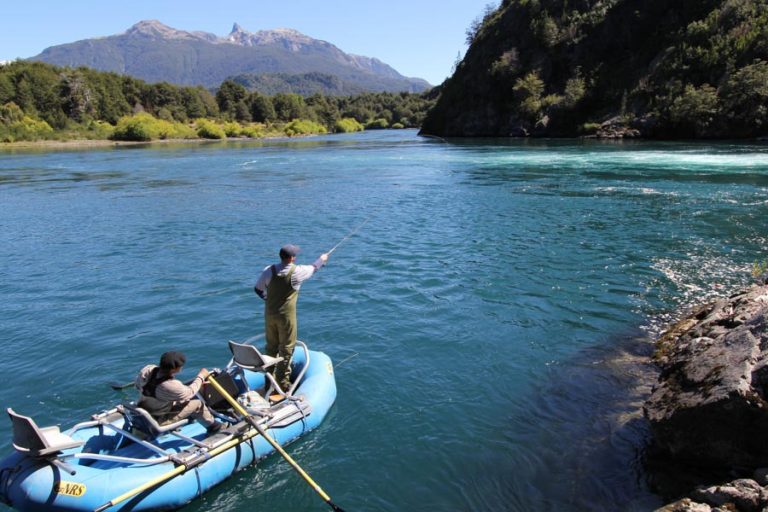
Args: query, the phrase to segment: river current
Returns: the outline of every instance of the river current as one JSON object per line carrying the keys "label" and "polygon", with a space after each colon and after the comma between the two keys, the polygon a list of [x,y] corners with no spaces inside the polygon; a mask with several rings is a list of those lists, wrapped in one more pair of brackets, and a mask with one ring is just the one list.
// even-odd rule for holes
{"label": "river current", "polygon": [[[321,427],[288,447],[291,455],[347,511],[647,511],[662,503],[648,488],[641,463],[649,432],[640,409],[657,374],[648,360],[654,336],[684,308],[729,293],[750,282],[752,263],[768,258],[768,146],[759,144],[565,141],[435,140],[404,130],[286,140],[160,145],[41,152],[0,150],[0,374],[0,405],[34,417],[38,423],[68,426],[124,398],[106,383],[131,380],[139,368],[167,350],[182,349],[189,356],[185,374],[227,364],[227,339],[243,340],[262,331],[262,303],[251,290],[260,270],[277,259],[278,247],[289,242],[303,247],[298,263],[309,263],[343,239],[324,268],[301,288],[299,337],[336,362],[338,401]],[[190,511],[321,510],[326,506],[277,455],[223,483],[184,509]],[[9,452],[10,421],[0,419],[0,444]]]}

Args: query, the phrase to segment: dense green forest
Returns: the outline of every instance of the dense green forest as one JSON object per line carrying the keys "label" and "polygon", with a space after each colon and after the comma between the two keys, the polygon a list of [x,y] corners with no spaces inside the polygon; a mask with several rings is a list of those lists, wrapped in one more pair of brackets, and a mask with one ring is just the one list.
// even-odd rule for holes
{"label": "dense green forest", "polygon": [[665,0],[504,0],[498,8],[489,7],[471,26],[467,34],[470,47],[451,78],[439,87],[440,99],[425,121],[421,132],[446,136],[568,136],[597,134],[601,136],[637,136],[661,138],[739,138],[768,136],[768,0],[687,0],[672,2]]}
{"label": "dense green forest", "polygon": [[367,93],[354,96],[324,96],[317,93],[307,97],[296,94],[277,94],[269,96],[250,91],[238,83],[228,79],[213,93],[201,87],[180,87],[163,82],[151,84],[127,76],[83,68],[64,68],[38,62],[17,61],[0,67],[0,141],[7,142],[22,140],[88,138],[92,139],[147,140],[162,138],[220,138],[238,136],[261,136],[353,131],[365,129],[419,127],[434,101],[424,95],[405,93]]}

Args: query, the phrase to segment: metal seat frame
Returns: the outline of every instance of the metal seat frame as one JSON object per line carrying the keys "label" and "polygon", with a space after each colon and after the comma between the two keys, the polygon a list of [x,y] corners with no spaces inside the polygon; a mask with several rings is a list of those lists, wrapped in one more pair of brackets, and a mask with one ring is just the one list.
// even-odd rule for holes
{"label": "metal seat frame", "polygon": [[[290,400],[299,400],[293,394],[296,388],[303,377],[309,365],[310,361],[309,351],[305,343],[299,340],[296,342],[304,351],[306,360],[305,365],[296,377],[294,382],[288,390],[283,390],[269,370],[279,362],[283,361],[283,357],[274,357],[262,354],[256,347],[246,343],[256,337],[254,337],[244,343],[238,343],[229,339],[228,345],[234,357],[227,366],[227,368],[236,367],[242,371],[243,369],[256,372],[263,373],[266,379],[269,384],[264,392],[268,397],[272,389],[281,396]],[[247,387],[246,379],[243,377],[243,381]]]}

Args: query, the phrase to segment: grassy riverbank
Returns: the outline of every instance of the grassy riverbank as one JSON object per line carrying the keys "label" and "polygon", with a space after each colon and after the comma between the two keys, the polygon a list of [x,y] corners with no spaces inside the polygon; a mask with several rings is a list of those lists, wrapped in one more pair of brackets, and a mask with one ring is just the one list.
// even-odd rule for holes
{"label": "grassy riverbank", "polygon": [[[248,138],[253,139],[264,138],[301,136],[328,133],[328,128],[311,120],[297,119],[287,122],[262,123],[229,121],[205,118],[183,122],[157,118],[145,112],[120,118],[114,126],[104,121],[91,121],[87,123],[68,123],[63,129],[55,130],[44,121],[32,118],[11,106],[6,105],[0,108],[11,122],[0,125],[0,139],[4,144],[25,145],[61,145],[65,144],[74,145],[86,143],[90,145],[105,145],[119,143],[138,143],[167,140],[221,140],[235,138]],[[353,119],[339,121],[335,127],[334,132],[362,131],[364,127]]]}

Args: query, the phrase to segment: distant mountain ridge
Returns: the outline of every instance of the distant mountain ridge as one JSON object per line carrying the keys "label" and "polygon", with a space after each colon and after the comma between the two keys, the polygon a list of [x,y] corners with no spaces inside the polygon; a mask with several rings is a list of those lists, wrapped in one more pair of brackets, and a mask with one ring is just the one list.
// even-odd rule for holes
{"label": "distant mountain ridge", "polygon": [[262,74],[287,76],[317,73],[337,78],[341,86],[337,89],[361,92],[421,92],[432,87],[423,79],[406,77],[376,58],[347,54],[329,42],[311,38],[295,30],[286,28],[248,32],[235,22],[231,32],[224,38],[208,32],[178,30],[155,20],[144,20],[134,25],[122,34],[84,40],[50,47],[30,59],[68,67],[86,66],[95,69],[129,75],[150,82],[165,81],[180,85],[200,85],[210,88],[218,87],[225,79],[238,75],[256,76]]}

